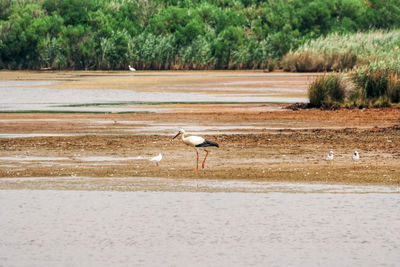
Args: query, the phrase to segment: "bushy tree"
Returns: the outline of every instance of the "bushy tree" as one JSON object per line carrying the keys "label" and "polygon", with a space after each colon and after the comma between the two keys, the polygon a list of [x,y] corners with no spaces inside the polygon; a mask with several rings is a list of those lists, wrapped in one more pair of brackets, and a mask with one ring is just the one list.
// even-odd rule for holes
{"label": "bushy tree", "polygon": [[37,69],[42,67],[80,69],[123,69],[128,62],[139,68],[153,69],[222,68],[254,68],[265,67],[268,62],[276,61],[289,51],[310,40],[333,32],[350,33],[376,28],[392,29],[400,26],[400,7],[399,0],[301,0],[208,0],[204,1],[192,0],[69,0],[1,0],[0,5],[0,68],[26,68]]}

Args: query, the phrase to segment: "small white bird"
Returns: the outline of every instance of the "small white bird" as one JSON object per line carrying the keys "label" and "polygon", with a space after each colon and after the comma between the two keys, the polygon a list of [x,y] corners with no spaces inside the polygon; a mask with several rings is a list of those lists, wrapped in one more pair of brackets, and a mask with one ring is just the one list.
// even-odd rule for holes
{"label": "small white bird", "polygon": [[162,159],[162,155],[163,154],[159,153],[160,154],[150,159],[149,160],[156,163],[157,167],[159,164],[159,163]]}
{"label": "small white bird", "polygon": [[128,65],[130,71],[135,71],[137,70],[133,67],[130,66],[132,65]]}
{"label": "small white bird", "polygon": [[360,158],[358,151],[355,151],[353,155],[352,154],[352,158],[353,162],[357,162]]}
{"label": "small white bird", "polygon": [[332,149],[326,157],[325,160],[330,161],[332,161],[334,158],[334,151],[333,153]]}

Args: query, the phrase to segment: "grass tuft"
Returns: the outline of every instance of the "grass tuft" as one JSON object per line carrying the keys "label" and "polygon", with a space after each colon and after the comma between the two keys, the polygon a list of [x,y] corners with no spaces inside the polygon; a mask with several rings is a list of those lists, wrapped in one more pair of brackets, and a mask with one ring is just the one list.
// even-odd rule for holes
{"label": "grass tuft", "polygon": [[391,106],[392,103],[400,103],[400,63],[396,61],[388,62],[384,60],[379,61],[375,61],[365,65],[355,68],[351,73],[351,78],[356,86],[356,90],[352,94],[351,98],[354,102],[358,101],[361,104],[366,106],[383,107]]}
{"label": "grass tuft", "polygon": [[346,87],[343,79],[342,74],[335,74],[327,74],[322,76],[318,76],[312,84],[310,85],[308,95],[309,93],[310,105],[316,107],[330,108],[341,105],[344,102],[345,98]]}
{"label": "grass tuft", "polygon": [[302,45],[295,51],[291,51],[284,56],[281,63],[283,69],[287,71],[339,71],[350,70],[355,67],[378,60],[391,61],[400,59],[400,30],[393,30],[389,31],[371,31],[366,33],[346,34],[341,34],[335,33],[327,36],[312,40]]}

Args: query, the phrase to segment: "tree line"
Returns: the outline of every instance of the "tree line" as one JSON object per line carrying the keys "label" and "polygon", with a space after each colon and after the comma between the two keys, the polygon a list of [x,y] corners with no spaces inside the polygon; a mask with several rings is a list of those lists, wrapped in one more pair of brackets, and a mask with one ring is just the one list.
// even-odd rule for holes
{"label": "tree line", "polygon": [[400,27],[400,0],[229,0],[58,0],[0,0],[0,69],[93,69],[114,70],[125,69],[129,63],[138,69],[244,69],[273,68],[288,51],[293,50],[308,41],[334,32],[343,33],[351,33],[373,29],[391,29]]}

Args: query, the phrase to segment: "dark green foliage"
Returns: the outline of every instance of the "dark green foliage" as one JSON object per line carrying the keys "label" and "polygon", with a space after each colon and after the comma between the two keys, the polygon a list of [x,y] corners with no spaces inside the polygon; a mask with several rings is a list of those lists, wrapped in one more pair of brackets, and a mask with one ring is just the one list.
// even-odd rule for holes
{"label": "dark green foliage", "polygon": [[41,44],[47,36],[57,35],[61,28],[63,20],[56,14],[49,16],[44,14],[44,12],[39,5],[29,4],[10,15],[7,21],[1,23],[0,42],[1,50],[0,54],[2,62],[6,64],[9,68],[37,68],[40,64],[40,50]]}
{"label": "dark green foliage", "polygon": [[[223,69],[274,68],[281,57],[308,40],[334,32],[349,33],[377,28],[392,29],[400,26],[400,0],[269,0],[265,1],[253,0],[167,0],[30,0],[0,0],[0,68],[15,69],[38,69],[42,68],[75,69],[123,69],[129,64],[141,69]],[[330,69],[329,65],[321,69]],[[339,65],[338,69],[347,68]]]}
{"label": "dark green foliage", "polygon": [[11,9],[10,8],[11,4],[11,0],[1,0],[0,3],[0,20],[6,20],[11,13]]}
{"label": "dark green foliage", "polygon": [[363,23],[370,24],[374,28],[390,28],[394,26],[398,28],[400,21],[400,0],[369,0],[365,1],[367,6],[366,13],[362,19],[367,20]]}

